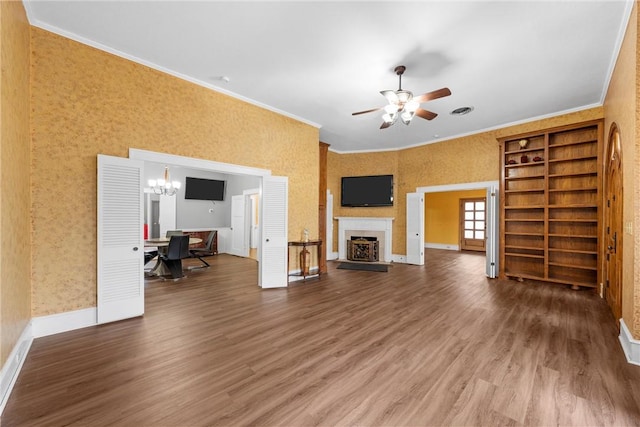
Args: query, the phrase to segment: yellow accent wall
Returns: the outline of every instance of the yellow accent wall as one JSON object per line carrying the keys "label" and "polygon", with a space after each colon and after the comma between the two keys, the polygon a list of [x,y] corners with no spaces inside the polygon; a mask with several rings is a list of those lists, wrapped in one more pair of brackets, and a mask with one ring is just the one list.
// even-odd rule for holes
{"label": "yellow accent wall", "polygon": [[459,216],[459,207],[460,199],[467,198],[486,198],[486,190],[469,190],[467,191],[458,191],[431,193],[425,194],[425,243],[452,245],[459,245],[460,241],[459,236],[460,231]]}
{"label": "yellow accent wall", "polygon": [[298,239],[303,228],[309,228],[312,236],[318,235],[318,129],[311,126],[43,30],[33,27],[31,33],[32,55],[32,104],[33,160],[32,164],[33,232],[32,315],[41,316],[96,306],[96,157],[99,153],[128,158],[129,147],[272,170],[273,175],[289,176],[289,239]]}
{"label": "yellow accent wall", "polygon": [[629,22],[604,103],[605,119],[605,151],[611,126],[615,122],[619,128],[622,146],[623,200],[623,224],[631,223],[633,234],[624,233],[622,241],[623,253],[622,316],[635,339],[640,339],[640,267],[640,232],[640,152],[640,146],[638,142],[640,134],[640,56],[638,45],[640,36],[637,3],[635,1]]}
{"label": "yellow accent wall", "polygon": [[9,355],[31,318],[31,293],[30,280],[31,254],[30,193],[29,189],[30,177],[29,90],[30,63],[29,26],[22,3],[14,1],[9,2],[1,1],[0,6],[0,67],[2,71],[0,76],[0,366],[5,366]]}
{"label": "yellow accent wall", "polygon": [[[604,113],[602,106],[572,113],[529,122],[490,131],[402,150],[386,152],[352,153],[338,153],[330,151],[328,158],[328,188],[334,196],[334,205],[333,216],[353,216],[394,217],[393,226],[392,254],[406,254],[406,193],[415,192],[418,187],[490,181],[498,181],[500,176],[500,158],[497,138],[510,135],[602,118]],[[389,208],[340,208],[340,177],[348,175],[373,175],[394,173],[394,206]],[[337,251],[337,220],[334,224],[334,251]]]}

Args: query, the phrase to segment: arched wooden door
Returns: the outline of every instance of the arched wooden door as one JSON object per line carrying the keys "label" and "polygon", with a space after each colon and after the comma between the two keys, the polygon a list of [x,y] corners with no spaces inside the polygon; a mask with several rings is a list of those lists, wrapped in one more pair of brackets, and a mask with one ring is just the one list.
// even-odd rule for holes
{"label": "arched wooden door", "polygon": [[605,284],[605,297],[617,321],[621,318],[622,302],[622,248],[623,226],[622,170],[620,134],[617,126],[614,122],[611,127],[608,140],[607,155],[605,162],[605,177],[604,230],[605,234],[604,251],[605,257],[603,277]]}

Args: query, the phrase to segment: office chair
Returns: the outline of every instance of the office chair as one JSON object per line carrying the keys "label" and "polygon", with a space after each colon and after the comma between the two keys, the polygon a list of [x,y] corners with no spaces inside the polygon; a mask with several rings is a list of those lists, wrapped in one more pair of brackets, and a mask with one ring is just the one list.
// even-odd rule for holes
{"label": "office chair", "polygon": [[194,248],[189,250],[191,257],[197,258],[204,264],[201,268],[209,267],[211,265],[202,258],[205,256],[211,256],[215,254],[213,248],[214,244],[214,240],[217,236],[217,230],[214,230],[209,233],[204,248]]}
{"label": "office chair", "polygon": [[181,260],[190,257],[189,248],[189,235],[173,235],[170,239],[167,251],[163,254],[159,254],[162,261],[169,270],[173,279],[178,279],[184,277]]}
{"label": "office chair", "polygon": [[167,230],[166,233],[166,237],[169,238],[172,236],[177,235],[179,236],[184,234],[182,230]]}

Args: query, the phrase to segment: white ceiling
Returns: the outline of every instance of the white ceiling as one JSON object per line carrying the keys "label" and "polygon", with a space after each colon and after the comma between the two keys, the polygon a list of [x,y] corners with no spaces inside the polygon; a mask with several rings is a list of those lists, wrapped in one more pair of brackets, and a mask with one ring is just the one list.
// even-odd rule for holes
{"label": "white ceiling", "polygon": [[[339,152],[397,149],[446,139],[536,118],[592,107],[603,102],[633,2],[629,0],[575,1],[298,1],[37,1],[24,1],[31,24],[142,63],[320,127],[320,139]],[[422,104],[423,108],[439,114],[432,122],[416,117],[408,127],[400,123],[380,131],[381,112],[354,116],[350,113],[383,106],[386,102],[379,90],[397,89],[398,79],[393,70],[398,64],[407,66],[402,87],[417,95],[444,87],[451,89],[451,96]],[[452,116],[450,110],[471,105],[475,111],[465,116]]]}

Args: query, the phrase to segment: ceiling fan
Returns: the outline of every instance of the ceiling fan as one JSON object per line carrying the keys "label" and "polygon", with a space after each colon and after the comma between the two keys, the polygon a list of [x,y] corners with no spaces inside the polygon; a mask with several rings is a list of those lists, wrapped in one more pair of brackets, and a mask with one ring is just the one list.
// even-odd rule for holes
{"label": "ceiling fan", "polygon": [[384,129],[389,127],[394,124],[399,118],[405,125],[409,125],[415,115],[427,120],[431,120],[435,118],[437,114],[419,107],[421,103],[451,95],[451,91],[447,88],[444,88],[415,97],[412,92],[402,89],[401,85],[402,81],[402,76],[407,67],[400,65],[394,69],[399,79],[399,86],[398,90],[384,90],[380,92],[389,102],[387,106],[352,113],[353,116],[383,110],[386,112],[382,116],[383,122],[379,129]]}

